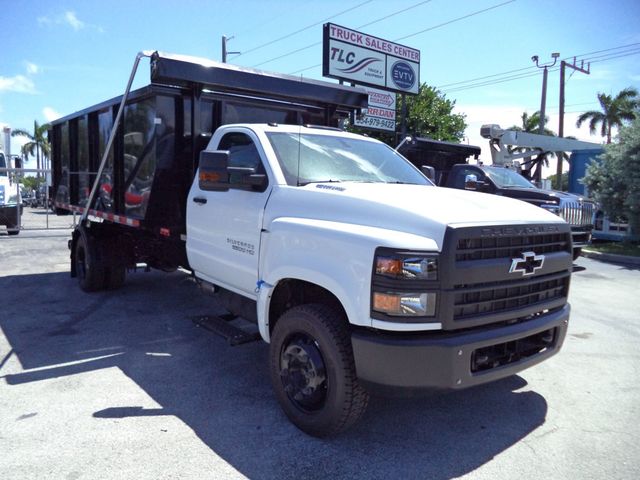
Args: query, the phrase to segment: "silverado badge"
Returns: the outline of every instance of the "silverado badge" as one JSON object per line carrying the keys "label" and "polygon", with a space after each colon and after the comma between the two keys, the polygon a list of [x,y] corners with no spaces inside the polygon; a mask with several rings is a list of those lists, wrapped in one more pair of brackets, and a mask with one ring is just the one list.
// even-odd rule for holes
{"label": "silverado badge", "polygon": [[538,270],[542,268],[545,259],[544,255],[536,255],[535,252],[523,252],[521,257],[512,259],[512,263],[508,273],[514,273],[521,272],[523,276],[532,275]]}

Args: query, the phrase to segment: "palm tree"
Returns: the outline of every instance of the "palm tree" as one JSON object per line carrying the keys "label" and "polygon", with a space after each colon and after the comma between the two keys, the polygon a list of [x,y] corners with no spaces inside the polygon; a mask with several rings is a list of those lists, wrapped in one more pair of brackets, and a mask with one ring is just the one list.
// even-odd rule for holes
{"label": "palm tree", "polygon": [[[524,163],[529,165],[526,169],[530,178],[536,181],[540,182],[542,174],[542,169],[543,165],[549,167],[549,157],[555,155],[551,152],[546,152],[538,155],[532,161],[530,157],[525,157]],[[510,130],[532,133],[539,133],[540,111],[535,112],[530,116],[526,111],[521,115],[522,126],[513,125]],[[546,127],[549,118],[545,115],[544,122],[543,135],[555,136],[555,133]],[[528,149],[521,147],[512,147],[509,152],[523,152]],[[531,173],[535,167],[535,171],[532,175]]]}
{"label": "palm tree", "polygon": [[[12,136],[24,136],[28,138],[29,142],[25,143],[22,148],[22,153],[25,157],[27,155],[36,156],[38,171],[41,167],[41,153],[42,155],[42,162],[44,167],[44,160],[48,158],[51,150],[49,142],[45,136],[51,124],[46,123],[40,126],[36,119],[34,122],[33,134],[25,129],[17,129],[12,132]],[[40,177],[40,172],[38,172],[36,177]]]}
{"label": "palm tree", "polygon": [[601,107],[602,111],[593,110],[585,112],[578,117],[576,125],[579,129],[584,121],[590,120],[589,125],[590,134],[595,134],[598,124],[601,124],[600,135],[607,138],[607,144],[611,144],[612,128],[622,126],[623,122],[633,120],[637,114],[634,111],[640,104],[638,97],[638,90],[632,87],[628,87],[620,92],[614,97],[603,93],[598,93],[597,97]]}

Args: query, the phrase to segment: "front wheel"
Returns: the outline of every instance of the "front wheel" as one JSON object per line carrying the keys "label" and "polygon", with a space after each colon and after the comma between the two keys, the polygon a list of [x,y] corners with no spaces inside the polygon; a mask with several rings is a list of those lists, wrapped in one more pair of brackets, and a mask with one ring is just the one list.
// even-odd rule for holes
{"label": "front wheel", "polygon": [[573,250],[573,259],[574,261],[578,259],[580,256],[582,252],[582,248],[578,247],[574,247]]}
{"label": "front wheel", "polygon": [[340,433],[354,424],[364,412],[368,403],[368,394],[357,380],[349,332],[346,319],[332,308],[318,304],[294,306],[284,314],[275,325],[270,344],[270,375],[278,401],[288,418],[301,430],[311,435],[321,437]]}

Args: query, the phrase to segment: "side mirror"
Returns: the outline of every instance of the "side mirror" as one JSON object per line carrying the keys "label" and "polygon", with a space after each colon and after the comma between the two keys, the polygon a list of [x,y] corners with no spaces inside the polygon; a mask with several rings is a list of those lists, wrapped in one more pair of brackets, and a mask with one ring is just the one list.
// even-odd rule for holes
{"label": "side mirror", "polygon": [[424,165],[423,164],[420,168],[421,172],[430,180],[435,183],[435,168],[430,166]]}
{"label": "side mirror", "polygon": [[467,190],[477,191],[479,184],[477,177],[477,175],[473,174],[468,174],[465,176],[464,189]]}
{"label": "side mirror", "polygon": [[198,175],[199,189],[206,191],[227,191],[229,188],[229,172],[227,172],[229,156],[229,151],[201,151],[200,156]]}

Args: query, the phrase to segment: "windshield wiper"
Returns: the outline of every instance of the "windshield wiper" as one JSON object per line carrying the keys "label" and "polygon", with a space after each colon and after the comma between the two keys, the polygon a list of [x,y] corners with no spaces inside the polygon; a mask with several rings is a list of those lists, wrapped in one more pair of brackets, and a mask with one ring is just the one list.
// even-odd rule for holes
{"label": "windshield wiper", "polygon": [[327,180],[313,180],[305,182],[300,182],[299,181],[298,186],[304,186],[315,183],[340,183],[343,181],[341,180],[337,180],[329,179]]}

